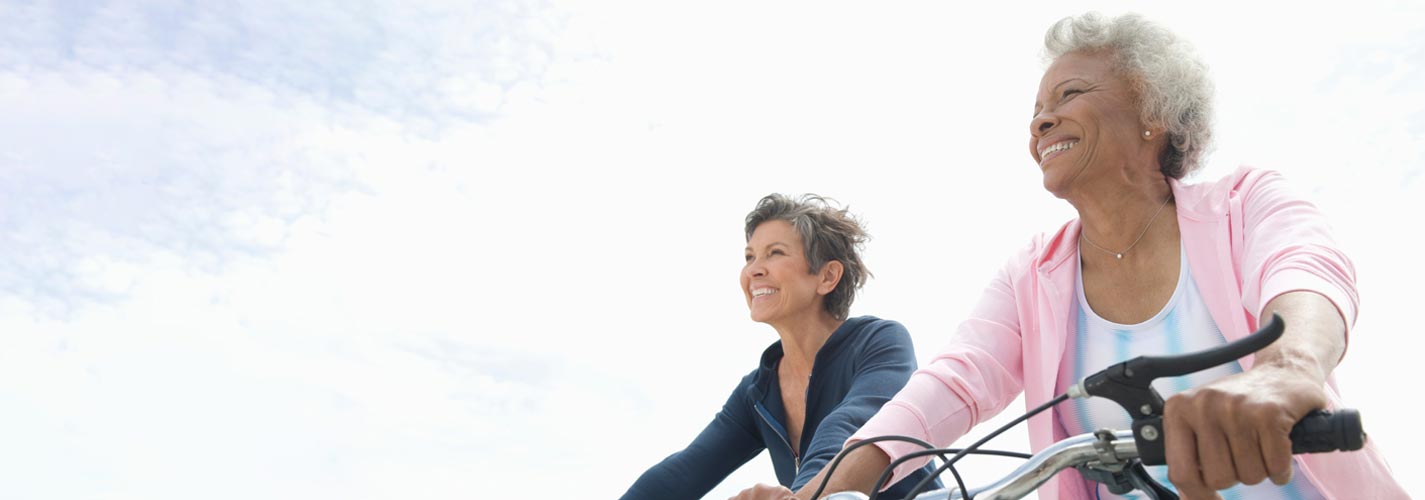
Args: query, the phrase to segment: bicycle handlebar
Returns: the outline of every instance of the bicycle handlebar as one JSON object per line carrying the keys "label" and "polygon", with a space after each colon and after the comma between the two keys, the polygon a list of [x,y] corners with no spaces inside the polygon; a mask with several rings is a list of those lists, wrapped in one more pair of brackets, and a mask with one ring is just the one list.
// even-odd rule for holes
{"label": "bicycle handlebar", "polygon": [[[1080,467],[1119,467],[1141,458],[1131,430],[1120,430],[1107,435],[1083,434],[1065,439],[1036,454],[1011,473],[995,483],[971,489],[971,498],[978,500],[1017,500],[1023,498],[1064,469]],[[1297,423],[1290,432],[1293,454],[1360,450],[1364,445],[1365,437],[1359,412],[1353,409],[1340,409],[1333,412],[1321,410],[1313,411]],[[955,500],[964,498],[959,489],[941,489],[917,495],[914,500]],[[867,496],[858,492],[839,492],[823,498],[827,500],[867,500]]]}
{"label": "bicycle handlebar", "polygon": [[1333,412],[1321,410],[1311,412],[1298,422],[1290,432],[1293,454],[1337,451],[1354,451],[1363,448],[1366,438],[1359,412],[1354,409],[1340,409]]}
{"label": "bicycle handlebar", "polygon": [[[1096,446],[1100,438],[1092,434],[1081,434],[1060,441],[1033,456],[1014,471],[995,483],[971,490],[971,497],[979,499],[1019,499],[1028,494],[1062,470],[1100,460],[1099,452]],[[1124,459],[1130,459],[1138,454],[1130,431],[1119,431],[1113,434],[1113,452]],[[941,489],[917,495],[914,500],[950,500],[964,498],[959,489]],[[858,492],[840,492],[827,496],[823,500],[867,500],[867,496]]]}

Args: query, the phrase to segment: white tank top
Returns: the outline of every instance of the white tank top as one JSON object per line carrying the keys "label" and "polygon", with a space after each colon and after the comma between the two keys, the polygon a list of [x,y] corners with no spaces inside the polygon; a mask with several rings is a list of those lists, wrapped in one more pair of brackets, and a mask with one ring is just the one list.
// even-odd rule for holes
{"label": "white tank top", "polygon": [[[1223,344],[1225,340],[1211,316],[1191,275],[1184,248],[1181,253],[1180,272],[1171,300],[1155,316],[1139,324],[1125,325],[1111,322],[1098,316],[1088,304],[1083,291],[1081,259],[1076,285],[1077,305],[1076,325],[1060,366],[1055,393],[1063,393],[1070,385],[1108,366],[1141,355],[1167,355],[1195,351]],[[1060,404],[1057,412],[1058,422],[1069,435],[1088,433],[1100,428],[1129,429],[1131,421],[1127,413],[1114,402],[1102,398],[1072,399]],[[1278,500],[1316,500],[1324,498],[1305,478],[1294,461],[1293,479],[1286,485],[1279,487],[1267,480],[1253,486],[1239,485],[1220,492],[1225,500],[1247,499]],[[1243,370],[1236,361],[1210,369],[1180,377],[1157,379],[1152,386],[1166,399],[1177,393]],[[1138,490],[1121,497],[1110,493],[1105,485],[1089,482],[1090,487],[1097,486],[1096,499],[1147,498]],[[1165,465],[1146,468],[1157,481],[1176,491],[1168,480]]]}

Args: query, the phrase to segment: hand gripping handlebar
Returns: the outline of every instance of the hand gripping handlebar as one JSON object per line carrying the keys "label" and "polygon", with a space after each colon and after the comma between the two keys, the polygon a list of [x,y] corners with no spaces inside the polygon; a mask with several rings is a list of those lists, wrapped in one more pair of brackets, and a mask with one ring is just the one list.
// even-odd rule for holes
{"label": "hand gripping handlebar", "polygon": [[[1186,375],[1235,360],[1264,348],[1282,336],[1285,325],[1280,316],[1274,313],[1269,322],[1251,335],[1211,349],[1174,356],[1140,356],[1111,366],[1086,378],[1070,389],[1069,394],[1074,397],[1098,396],[1114,401],[1132,416],[1132,432],[1144,465],[1161,465],[1166,463],[1162,437],[1162,424],[1164,400],[1150,385],[1156,378]],[[1291,431],[1294,452],[1347,451],[1360,449],[1365,442],[1359,414],[1352,409],[1333,412],[1317,410],[1306,415]]]}

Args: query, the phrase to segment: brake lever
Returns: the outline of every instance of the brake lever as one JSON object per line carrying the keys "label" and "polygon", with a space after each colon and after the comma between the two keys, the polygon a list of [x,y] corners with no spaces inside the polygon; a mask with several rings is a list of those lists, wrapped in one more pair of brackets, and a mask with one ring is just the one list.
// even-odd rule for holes
{"label": "brake lever", "polygon": [[1143,462],[1135,460],[1133,464],[1129,466],[1125,473],[1130,483],[1137,490],[1145,494],[1146,497],[1151,500],[1180,500],[1180,497],[1173,491],[1165,487],[1150,476],[1144,467]]}
{"label": "brake lever", "polygon": [[1170,356],[1141,356],[1115,364],[1082,380],[1068,389],[1069,396],[1079,398],[1094,396],[1112,400],[1128,412],[1132,419],[1132,431],[1143,463],[1153,465],[1165,463],[1165,454],[1161,435],[1164,401],[1151,384],[1156,378],[1185,375],[1220,365],[1260,350],[1280,338],[1284,330],[1284,321],[1274,312],[1269,322],[1252,334],[1233,342],[1202,351]]}

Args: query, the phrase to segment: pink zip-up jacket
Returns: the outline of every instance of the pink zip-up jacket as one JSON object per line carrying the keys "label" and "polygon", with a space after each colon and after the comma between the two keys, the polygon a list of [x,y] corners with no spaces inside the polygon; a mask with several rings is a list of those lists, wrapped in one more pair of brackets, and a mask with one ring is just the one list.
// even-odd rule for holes
{"label": "pink zip-up jacket", "polygon": [[[1072,330],[1080,224],[1074,219],[1052,234],[1041,234],[1007,263],[990,283],[968,319],[961,323],[951,342],[929,363],[916,371],[903,389],[851,438],[848,443],[878,435],[906,435],[944,446],[964,435],[969,429],[1001,412],[1023,391],[1028,409],[1055,398],[1056,375]],[[1188,185],[1172,180],[1180,232],[1193,277],[1218,327],[1229,342],[1256,331],[1257,315],[1270,300],[1288,291],[1312,291],[1327,297],[1339,310],[1351,330],[1358,306],[1354,267],[1337,248],[1328,225],[1316,206],[1290,193],[1279,173],[1244,167],[1217,182]],[[1302,473],[1329,499],[1408,499],[1376,447],[1370,442],[1358,452],[1295,455]],[[1043,500],[1088,500],[1086,482],[1074,471],[1063,471],[1038,491]],[[1030,444],[1036,452],[1067,436],[1050,410],[1028,420]],[[905,442],[876,442],[893,460],[919,448]],[[925,464],[927,459],[906,462],[896,470],[892,482]],[[1328,380],[1327,395],[1332,409],[1342,404],[1333,380]],[[1252,367],[1251,357],[1242,359],[1244,369]]]}

